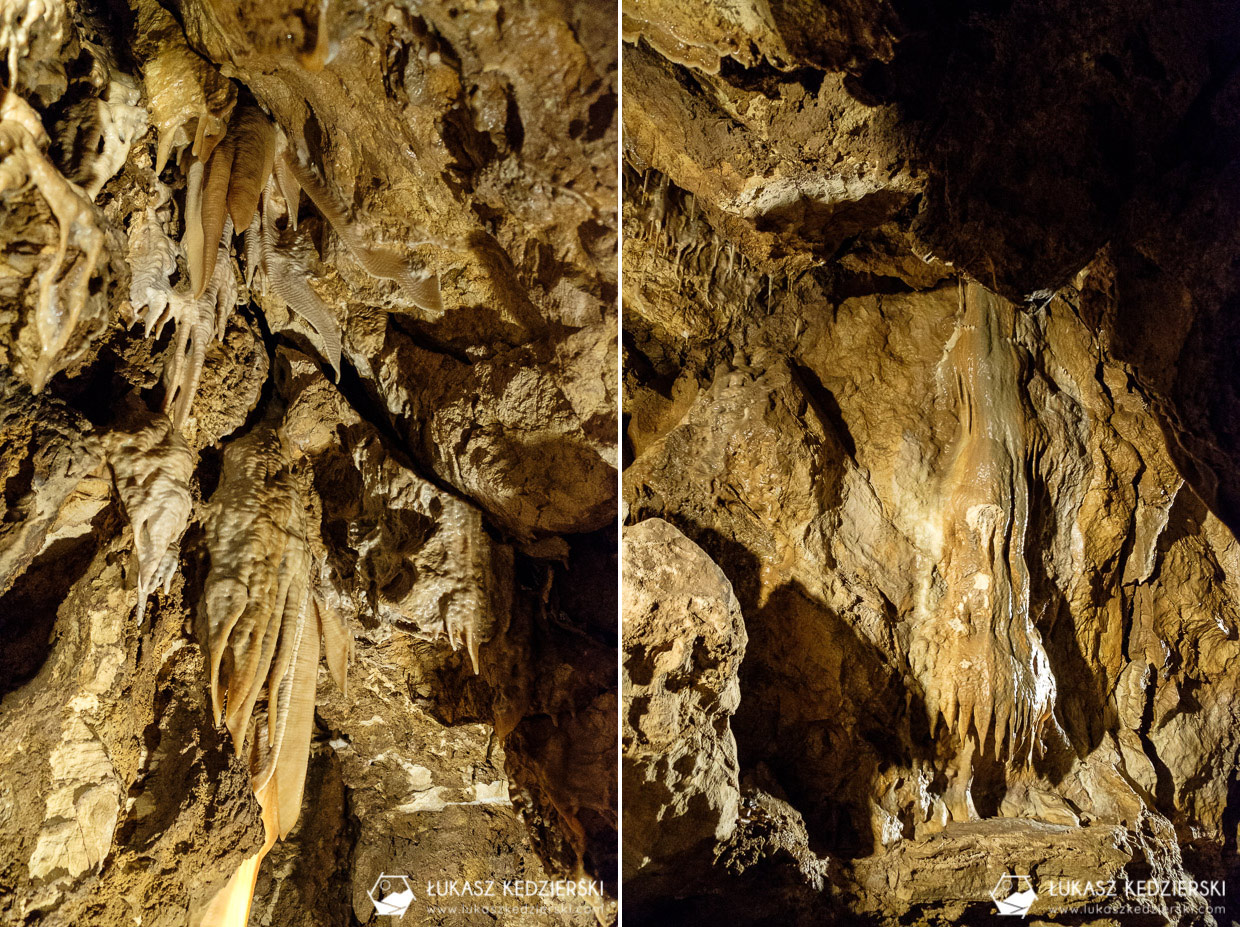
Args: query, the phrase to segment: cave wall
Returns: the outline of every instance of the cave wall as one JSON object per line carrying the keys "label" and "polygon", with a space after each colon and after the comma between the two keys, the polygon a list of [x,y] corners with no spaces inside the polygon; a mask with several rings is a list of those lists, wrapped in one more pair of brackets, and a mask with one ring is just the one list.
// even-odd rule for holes
{"label": "cave wall", "polygon": [[[500,924],[607,924],[616,918],[615,599],[582,591],[615,584],[617,56],[613,18],[592,4],[100,2],[55,1],[0,7],[0,484],[0,743],[0,922],[7,924],[213,924],[212,901],[271,832],[268,802],[256,800],[250,738],[241,750],[212,715],[216,622],[233,574],[260,578],[272,566],[317,614],[339,618],[348,640],[324,633],[327,663],[310,679],[304,799],[257,871],[250,923],[346,925],[377,922],[370,891],[379,872],[407,872],[417,889],[413,913],[427,923],[468,923],[463,913],[431,912],[423,886],[438,879],[595,880],[602,890],[573,904],[512,906],[493,915]],[[202,299],[194,295],[197,214],[208,231],[217,217],[209,147],[235,150],[225,232]],[[252,227],[231,232],[235,182],[263,197]],[[272,187],[257,149],[246,140],[277,138]],[[251,653],[234,637],[224,673]],[[275,682],[257,705],[276,712]],[[245,136],[240,113],[264,128]]]}
{"label": "cave wall", "polygon": [[[983,923],[995,910],[989,893],[1004,872],[1103,880],[1126,877],[1235,878],[1237,618],[1233,339],[1236,274],[1235,98],[1239,22],[1232,4],[884,3],[633,3],[624,5],[624,485],[626,588],[624,623],[624,782],[644,798],[631,812],[693,839],[625,847],[626,911],[639,924],[674,916],[686,922]],[[1151,923],[1228,923],[1192,890],[1146,911]],[[651,748],[676,733],[709,730],[697,763],[658,764]],[[738,606],[744,621],[721,643],[721,615]],[[704,556],[721,568],[725,584],[700,581]],[[1032,911],[1043,916],[1065,900],[1041,898]],[[703,690],[684,703],[686,678]]]}
{"label": "cave wall", "polygon": [[[839,3],[632,0],[621,9],[623,102],[612,6],[587,3],[369,3],[48,0],[0,5],[0,635],[0,922],[209,924],[240,871],[257,858],[251,919],[278,924],[372,923],[374,875],[397,866],[419,879],[598,879],[602,895],[566,908],[501,913],[503,923],[610,923],[618,913],[616,718],[623,724],[625,916],[644,922],[986,923],[997,877],[1215,879],[1235,876],[1240,473],[1236,465],[1240,14],[1228,0],[1075,4],[1060,0]],[[1226,923],[1228,906],[1189,888],[1145,913],[1150,923]],[[270,758],[285,714],[303,739],[304,801],[272,799],[269,782],[303,781]],[[315,617],[257,703],[251,656],[306,620]],[[616,477],[623,468],[623,613],[618,627]],[[617,378],[624,386],[623,441],[617,443]],[[468,916],[421,911],[434,924]]]}

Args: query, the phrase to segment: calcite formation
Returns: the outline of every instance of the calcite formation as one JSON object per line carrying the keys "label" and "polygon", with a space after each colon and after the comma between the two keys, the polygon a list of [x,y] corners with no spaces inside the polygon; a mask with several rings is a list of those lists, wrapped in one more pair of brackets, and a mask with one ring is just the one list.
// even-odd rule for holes
{"label": "calcite formation", "polygon": [[1027,765],[1046,739],[1043,728],[1054,723],[1056,683],[1040,632],[1033,620],[1026,543],[1029,526],[1029,487],[1026,462],[1024,402],[1018,385],[1019,359],[993,295],[971,282],[961,288],[961,313],[947,345],[941,375],[949,385],[960,430],[951,446],[945,472],[939,475],[941,516],[930,530],[939,542],[910,636],[908,661],[923,690],[932,730],[941,720],[962,749],[945,808],[954,820],[970,820],[978,816],[969,793],[974,750],[990,748],[996,756]]}
{"label": "calcite formation", "polygon": [[155,173],[160,175],[174,149],[189,146],[191,156],[205,162],[225,135],[226,126],[237,100],[237,86],[220,74],[218,68],[188,45],[182,28],[170,11],[154,0],[144,0],[135,5],[135,49],[143,63],[142,70],[153,123],[158,133]]}
{"label": "calcite formation", "polygon": [[517,904],[493,914],[503,924],[595,925],[616,919],[616,598],[581,593],[616,586],[616,60],[614,19],[587,5],[129,2],[101,6],[61,0],[0,1],[0,722],[0,924],[321,925],[371,922],[377,877],[400,871],[418,888],[411,919],[454,925],[461,915],[432,908],[428,880],[593,880],[589,898]]}
{"label": "calcite formation", "polygon": [[[626,913],[640,923],[989,924],[1003,877],[1031,875],[1037,890],[1031,922],[1229,924],[1236,910],[1210,883],[1236,884],[1237,560],[1235,385],[1238,131],[1234,58],[1215,51],[1240,47],[1240,22],[1223,2],[1070,4],[1052,0],[928,7],[911,3],[633,3],[624,4],[624,314],[626,587],[640,590],[638,613],[666,623],[664,650],[625,628],[624,754],[640,787],[625,823],[627,865],[647,865],[628,882]],[[701,701],[720,691],[718,654],[743,649],[737,703],[671,767],[647,759],[646,731],[699,729]],[[685,597],[703,551],[723,573],[741,614],[728,642],[700,631],[689,664],[676,663],[677,643],[729,589]],[[1116,884],[1118,913],[1096,910],[1097,894],[1050,889],[1061,882]],[[670,526],[698,549],[649,541]],[[733,782],[740,795],[734,818],[716,819]],[[1138,895],[1124,887],[1151,877],[1169,889]],[[650,671],[664,665],[690,666],[681,680]],[[691,821],[695,840],[670,842]]]}
{"label": "calcite formation", "polygon": [[195,459],[190,447],[166,416],[148,414],[135,402],[130,428],[118,428],[107,435],[109,464],[118,496],[132,528],[137,577],[138,604],[136,617],[140,624],[149,597],[159,586],[168,593],[179,559],[181,539],[188,525],[193,506],[190,484]]}
{"label": "calcite formation", "polygon": [[[32,184],[45,199],[59,226],[59,242],[48,265],[40,274],[38,300],[33,321],[39,352],[31,373],[32,387],[39,392],[62,361],[60,356],[73,337],[86,302],[90,281],[102,254],[104,239],[95,210],[85,192],[70,181],[49,161],[45,149],[49,140],[35,111],[11,88],[6,88],[0,107],[0,150],[4,158],[4,172],[0,180],[0,193]],[[65,270],[71,244],[78,252]]]}

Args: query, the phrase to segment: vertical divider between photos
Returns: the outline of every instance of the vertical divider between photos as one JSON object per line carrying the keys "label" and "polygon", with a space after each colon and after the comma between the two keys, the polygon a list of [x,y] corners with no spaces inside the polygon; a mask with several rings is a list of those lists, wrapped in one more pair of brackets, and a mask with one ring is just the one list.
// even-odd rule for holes
{"label": "vertical divider between photos", "polygon": [[616,329],[616,395],[617,399],[616,432],[617,465],[616,474],[616,565],[617,602],[616,663],[616,725],[617,849],[617,924],[622,927],[624,920],[623,842],[624,826],[622,715],[623,709],[622,666],[623,631],[622,534],[623,528],[621,516],[623,492],[622,470],[624,383],[622,339],[625,284],[623,257],[624,237],[623,188],[624,79],[622,22],[623,16],[621,0],[616,0],[617,103],[616,162],[617,288]]}

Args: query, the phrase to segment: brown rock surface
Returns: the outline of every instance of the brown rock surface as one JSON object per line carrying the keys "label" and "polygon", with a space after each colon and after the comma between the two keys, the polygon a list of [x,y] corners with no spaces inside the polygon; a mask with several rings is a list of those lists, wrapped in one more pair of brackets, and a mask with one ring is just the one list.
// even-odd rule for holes
{"label": "brown rock surface", "polygon": [[684,867],[695,862],[718,841],[727,841],[735,831],[740,797],[735,740],[728,725],[739,699],[738,675],[746,639],[740,608],[725,576],[700,548],[664,520],[650,518],[629,529],[624,536],[623,585],[623,633],[625,688],[623,774],[626,821],[624,868],[625,885],[638,892],[651,891],[651,882],[669,887],[684,878]]}
{"label": "brown rock surface", "polygon": [[[378,922],[370,891],[380,873],[405,873],[414,882],[419,923],[611,924],[617,887],[615,604],[615,557],[616,58],[614,17],[589,4],[211,2],[90,4],[44,0],[0,5],[0,641],[0,924],[201,924],[228,880],[272,832],[272,793],[258,783],[255,757],[309,753],[297,824],[261,860],[249,923],[341,925]],[[595,879],[597,893],[581,899],[504,898],[487,914],[436,909],[427,881]],[[244,750],[236,750],[210,711],[210,631],[238,701],[252,676],[262,688]],[[321,633],[327,664],[316,678],[310,658]],[[299,776],[273,775],[285,800]],[[151,596],[137,611],[139,571]],[[246,637],[259,615],[272,633]],[[252,665],[265,652],[273,673]]]}
{"label": "brown rock surface", "polygon": [[[680,884],[635,883],[625,900],[637,923],[989,923],[993,881],[1023,867],[1046,879],[1236,879],[1237,555],[1234,334],[1236,294],[1234,67],[1240,31],[1234,8],[1204,0],[1169,10],[1150,4],[1066,5],[1050,0],[995,4],[670,4],[636,1],[625,6],[625,531],[667,521],[700,547],[730,580],[748,637],[734,717],[742,804],[731,835],[684,857]],[[1229,923],[1232,902],[1185,892],[1156,900],[1150,923]],[[676,804],[635,808],[625,831],[657,844],[654,823]],[[674,608],[679,581],[643,591],[660,608]],[[1113,923],[1070,897],[1072,923]],[[629,682],[630,727],[651,723]],[[1044,891],[1033,915],[1052,911]]]}

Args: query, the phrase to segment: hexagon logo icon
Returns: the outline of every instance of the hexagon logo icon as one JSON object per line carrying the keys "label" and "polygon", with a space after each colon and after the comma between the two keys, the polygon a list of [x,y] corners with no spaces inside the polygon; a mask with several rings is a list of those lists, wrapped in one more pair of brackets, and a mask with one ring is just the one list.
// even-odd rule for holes
{"label": "hexagon logo icon", "polygon": [[375,907],[377,914],[401,918],[415,899],[415,895],[407,877],[403,875],[393,875],[381,873],[368,893]]}
{"label": "hexagon logo icon", "polygon": [[1031,906],[1038,896],[1028,875],[1005,874],[1000,878],[990,893],[1000,915],[1024,917],[1028,915]]}

